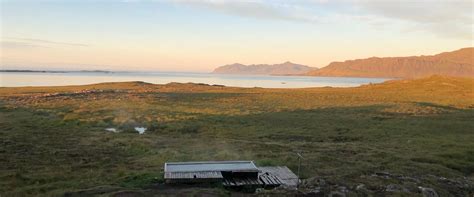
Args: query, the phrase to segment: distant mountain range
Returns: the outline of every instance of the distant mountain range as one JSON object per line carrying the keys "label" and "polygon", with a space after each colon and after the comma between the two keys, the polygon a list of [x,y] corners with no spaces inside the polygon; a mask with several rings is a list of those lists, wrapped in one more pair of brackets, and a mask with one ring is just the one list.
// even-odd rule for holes
{"label": "distant mountain range", "polygon": [[266,64],[250,65],[245,65],[237,63],[223,66],[217,68],[211,73],[220,74],[229,74],[252,75],[302,75],[307,73],[318,68],[315,68],[303,65],[293,63],[289,62],[287,62],[280,64],[276,64],[270,65]]}
{"label": "distant mountain range", "polygon": [[473,59],[474,48],[465,48],[456,51],[443,53],[431,56],[392,57],[385,57],[383,58],[375,57],[364,59],[350,60],[342,62],[334,62],[323,68],[309,72],[305,75],[318,76],[336,76],[359,77],[381,77],[404,78],[416,78],[434,75],[442,75],[464,77],[474,77],[474,66]]}
{"label": "distant mountain range", "polygon": [[430,56],[391,57],[382,57],[384,58],[375,57],[364,59],[350,60],[342,62],[332,62],[327,66],[320,69],[314,68],[307,66],[294,64],[289,62],[275,65],[253,65],[247,66],[240,64],[235,64],[223,66],[216,69],[213,73],[228,74],[253,74],[276,75],[296,75],[319,76],[346,77],[371,77],[394,78],[416,78],[434,75],[439,75],[463,77],[474,77],[474,48],[471,47],[449,52],[442,53]]}

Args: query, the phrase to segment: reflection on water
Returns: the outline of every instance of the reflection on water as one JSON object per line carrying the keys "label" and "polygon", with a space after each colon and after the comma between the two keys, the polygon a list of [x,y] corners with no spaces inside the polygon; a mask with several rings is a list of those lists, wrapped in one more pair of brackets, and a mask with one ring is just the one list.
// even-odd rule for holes
{"label": "reflection on water", "polygon": [[282,88],[325,87],[323,86],[342,87],[352,87],[364,84],[383,82],[388,79],[376,78],[361,78],[339,77],[319,77],[297,76],[252,76],[230,75],[223,75],[199,73],[152,73],[130,72],[98,73],[85,72],[61,73],[30,73],[20,72],[12,73],[0,72],[0,87],[38,86],[52,86],[75,85],[80,85],[107,82],[142,81],[157,84],[164,84],[172,82],[189,83],[187,82],[200,83],[204,83],[212,85],[218,84],[227,86],[244,87]]}
{"label": "reflection on water", "polygon": [[106,128],[105,130],[111,132],[116,133],[120,132],[115,128]]}
{"label": "reflection on water", "polygon": [[[134,127],[134,130],[138,132],[140,134],[144,134],[147,129],[148,128],[142,127]],[[115,128],[105,128],[106,131],[114,133],[119,133],[120,131]]]}
{"label": "reflection on water", "polygon": [[146,130],[146,128],[142,127],[135,127],[135,130],[140,134],[144,134]]}

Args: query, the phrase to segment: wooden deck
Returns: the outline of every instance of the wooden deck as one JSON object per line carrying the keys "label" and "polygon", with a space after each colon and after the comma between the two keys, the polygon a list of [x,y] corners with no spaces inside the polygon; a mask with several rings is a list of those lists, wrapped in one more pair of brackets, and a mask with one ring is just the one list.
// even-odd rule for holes
{"label": "wooden deck", "polygon": [[282,185],[289,187],[296,187],[298,183],[298,178],[288,167],[284,166],[270,166],[266,167],[259,167],[259,170],[261,170],[261,173],[268,173],[279,178],[279,179],[282,183]]}
{"label": "wooden deck", "polygon": [[249,186],[268,187],[277,187],[283,184],[283,182],[276,176],[269,173],[263,173],[258,175],[258,178],[240,177],[225,178],[223,182],[223,185],[229,187]]}

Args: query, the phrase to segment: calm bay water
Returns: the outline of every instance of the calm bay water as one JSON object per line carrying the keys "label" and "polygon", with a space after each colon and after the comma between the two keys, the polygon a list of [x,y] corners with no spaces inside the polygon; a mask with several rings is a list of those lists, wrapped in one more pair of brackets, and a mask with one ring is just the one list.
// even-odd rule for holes
{"label": "calm bay water", "polygon": [[353,87],[365,84],[374,83],[380,83],[389,79],[377,78],[361,78],[339,77],[317,77],[295,76],[252,76],[230,75],[222,75],[202,73],[174,73],[154,72],[150,73],[140,72],[114,72],[110,73],[90,72],[45,73],[20,72],[0,72],[0,87],[42,86],[53,86],[76,85],[92,84],[97,83],[110,82],[140,81],[157,84],[164,84],[172,82],[189,83],[187,82],[213,84],[229,86],[242,87],[284,88],[294,88],[317,87],[331,86],[332,87]]}

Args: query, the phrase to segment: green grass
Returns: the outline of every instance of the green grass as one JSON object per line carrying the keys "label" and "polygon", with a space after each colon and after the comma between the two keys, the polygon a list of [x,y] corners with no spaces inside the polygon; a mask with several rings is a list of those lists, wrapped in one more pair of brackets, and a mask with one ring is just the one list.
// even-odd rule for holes
{"label": "green grass", "polygon": [[[302,163],[302,178],[308,178],[307,187],[317,186],[311,180],[320,177],[330,183],[352,187],[363,183],[377,194],[388,184],[400,184],[417,191],[417,186],[432,187],[441,195],[466,194],[473,191],[472,185],[466,188],[452,187],[440,182],[437,177],[446,177],[453,180],[463,180],[471,185],[474,174],[474,109],[470,108],[470,93],[457,93],[465,98],[450,104],[444,100],[424,98],[411,102],[405,100],[405,95],[386,101],[378,87],[371,91],[371,101],[356,89],[291,90],[241,89],[190,86],[195,89],[204,88],[198,92],[187,91],[174,83],[172,90],[139,83],[139,88],[127,93],[106,93],[83,97],[30,98],[31,93],[22,96],[6,95],[0,99],[0,194],[7,196],[40,195],[61,195],[72,192],[93,190],[98,194],[108,194],[123,190],[144,192],[162,182],[163,163],[169,161],[216,160],[254,160],[260,165],[285,165],[296,172],[297,166],[296,152],[301,152],[305,158]],[[416,178],[422,180],[418,184],[381,179],[371,176],[374,172],[388,172]],[[144,126],[148,128],[146,134],[140,135],[133,131],[133,126]],[[105,132],[106,127],[115,127],[125,132],[119,133]],[[210,191],[195,189],[197,193]],[[153,91],[139,92],[142,88]]]}

